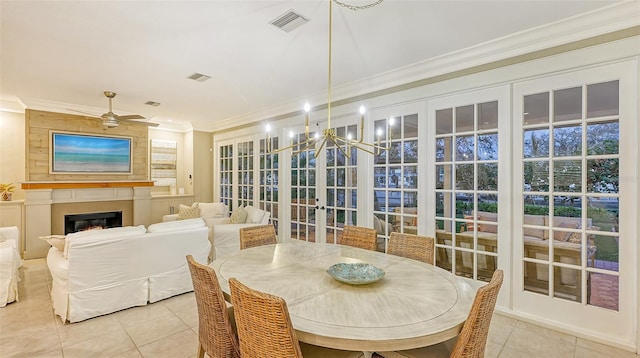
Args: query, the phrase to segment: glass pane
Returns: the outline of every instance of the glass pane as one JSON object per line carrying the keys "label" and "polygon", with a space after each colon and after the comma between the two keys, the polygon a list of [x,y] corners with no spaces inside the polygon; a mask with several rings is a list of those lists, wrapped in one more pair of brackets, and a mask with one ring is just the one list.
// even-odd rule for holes
{"label": "glass pane", "polygon": [[[478,194],[478,211],[481,212],[494,213],[498,213],[498,198],[497,194]],[[497,215],[495,219],[489,221],[497,221]]]}
{"label": "glass pane", "polygon": [[478,271],[478,275],[477,279],[481,281],[488,282],[491,280],[494,271],[496,267],[497,257],[495,256],[486,255],[482,254],[478,254],[477,257]]}
{"label": "glass pane", "polygon": [[494,163],[488,164],[482,164],[478,163],[478,190],[491,190],[493,191],[498,190],[498,164]]}
{"label": "glass pane", "polygon": [[474,164],[458,164],[455,166],[456,170],[456,189],[461,190],[474,190]]}
{"label": "glass pane", "polygon": [[492,102],[482,103],[477,105],[478,107],[478,130],[494,129],[498,129],[498,104],[497,100]]}
{"label": "glass pane", "polygon": [[589,287],[588,304],[616,311],[619,309],[619,277],[617,276],[598,273],[589,273]]}
{"label": "glass pane", "polygon": [[462,136],[456,138],[456,160],[461,161],[469,161],[474,160],[474,136]]}
{"label": "glass pane", "polygon": [[405,139],[410,138],[417,138],[418,136],[418,115],[416,114],[411,114],[413,115],[408,115],[404,117],[404,137]]}
{"label": "glass pane", "polygon": [[454,210],[452,194],[450,193],[436,193],[436,216],[452,218]]}
{"label": "glass pane", "polygon": [[357,168],[348,168],[347,171],[347,186],[353,187],[357,186]]}
{"label": "glass pane", "polygon": [[406,141],[404,144],[404,162],[407,163],[417,163],[418,159],[418,144],[417,140],[413,140],[415,141]]}
{"label": "glass pane", "polygon": [[436,165],[436,189],[452,189],[452,180],[453,176],[452,169],[452,165],[446,164],[448,165]]}
{"label": "glass pane", "polygon": [[555,156],[580,156],[582,153],[582,128],[580,124],[576,126],[556,127],[554,129],[554,152]]}
{"label": "glass pane", "polygon": [[566,89],[554,91],[554,121],[556,122],[583,118],[582,117],[582,87],[577,87]]}
{"label": "glass pane", "polygon": [[587,161],[587,192],[608,193],[618,193],[619,183],[619,159],[591,159]]}
{"label": "glass pane", "polygon": [[384,167],[378,167],[374,168],[374,187],[378,188],[382,188],[386,187],[386,168]]}
{"label": "glass pane", "polygon": [[402,129],[401,130],[402,124],[402,118],[400,117],[393,117],[393,119],[390,117],[388,121],[391,134],[391,138],[396,139],[402,138],[401,137]]}
{"label": "glass pane", "polygon": [[581,270],[562,267],[554,267],[554,274],[555,278],[554,283],[554,297],[567,300],[579,302],[581,301],[581,290],[582,274]]}
{"label": "glass pane", "polygon": [[541,192],[545,192],[549,190],[549,161],[537,161],[535,162],[527,162],[523,163],[524,187],[525,191]]}
{"label": "glass pane", "polygon": [[447,109],[439,110],[436,111],[436,134],[451,134],[453,131],[453,111],[452,107]]}
{"label": "glass pane", "polygon": [[582,182],[581,178],[582,170],[582,163],[578,160],[559,160],[554,162],[554,191],[575,192],[581,192],[582,188]]}
{"label": "glass pane", "polygon": [[408,166],[404,168],[404,172],[403,176],[404,180],[403,185],[405,189],[417,189],[417,167],[413,166]]}
{"label": "glass pane", "polygon": [[466,132],[474,130],[474,105],[467,105],[469,106],[456,107],[456,132]]}
{"label": "glass pane", "polygon": [[447,162],[452,160],[452,146],[451,148],[452,139],[450,136],[445,138],[440,138],[436,140],[436,162],[448,161]]}
{"label": "glass pane", "polygon": [[619,232],[619,224],[618,220],[619,206],[619,199],[614,197],[610,198],[592,198],[588,197],[587,216],[587,223],[588,227],[587,230],[611,232]]}
{"label": "glass pane", "polygon": [[534,158],[547,157],[549,154],[549,129],[540,129],[538,130],[525,130],[524,132],[523,153],[525,158]]}
{"label": "glass pane", "polygon": [[588,85],[587,88],[587,118],[591,118],[605,116],[619,115],[619,84],[617,80],[603,83]]}
{"label": "glass pane", "polygon": [[485,134],[483,135],[478,135],[478,149],[477,156],[478,160],[498,160],[498,134]]}
{"label": "glass pane", "polygon": [[587,124],[587,154],[590,155],[615,154],[619,154],[619,124],[616,120],[611,122],[593,123]]}
{"label": "glass pane", "polygon": [[456,275],[461,277],[472,278],[473,276],[474,258],[473,253],[459,250],[456,250]]}
{"label": "glass pane", "polygon": [[399,142],[395,142],[391,144],[391,147],[389,153],[389,163],[401,163],[402,148],[402,144]]}
{"label": "glass pane", "polygon": [[386,197],[386,192],[381,190],[375,190],[374,193],[374,210],[377,211],[382,211],[386,212],[387,210]]}
{"label": "glass pane", "polygon": [[549,122],[549,92],[535,94],[524,96],[523,103],[523,111],[524,125],[540,124]]}
{"label": "glass pane", "polygon": [[526,291],[548,295],[549,293],[549,265],[530,262],[524,262],[524,290]]}
{"label": "glass pane", "polygon": [[581,202],[581,197],[577,196],[553,196],[554,202],[554,216],[559,217],[554,219],[554,223],[553,226],[557,226],[574,229],[579,228],[581,223],[580,216],[582,215]]}
{"label": "glass pane", "polygon": [[389,170],[389,174],[391,175],[389,178],[388,187],[393,188],[399,188],[401,184],[401,183],[398,177],[402,175],[400,167],[390,167]]}

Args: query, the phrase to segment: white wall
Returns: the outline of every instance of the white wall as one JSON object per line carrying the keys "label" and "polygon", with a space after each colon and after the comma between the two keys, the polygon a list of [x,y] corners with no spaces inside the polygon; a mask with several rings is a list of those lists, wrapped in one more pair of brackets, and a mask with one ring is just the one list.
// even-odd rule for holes
{"label": "white wall", "polygon": [[25,169],[25,126],[24,113],[7,112],[0,110],[0,183],[14,183],[16,188],[13,194],[13,199],[24,199],[25,194],[20,188],[20,183],[25,181],[26,170]]}

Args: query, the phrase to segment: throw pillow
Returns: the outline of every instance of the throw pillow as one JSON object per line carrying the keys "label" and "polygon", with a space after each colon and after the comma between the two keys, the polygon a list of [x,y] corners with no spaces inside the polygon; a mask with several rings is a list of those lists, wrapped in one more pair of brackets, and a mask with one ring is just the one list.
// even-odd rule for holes
{"label": "throw pillow", "polygon": [[579,232],[570,232],[572,233],[568,233],[565,237],[565,241],[568,242],[572,243],[581,244],[582,242],[582,234]]}
{"label": "throw pillow", "polygon": [[[554,231],[554,239],[560,241],[567,241],[567,240],[572,233],[573,232],[565,231]],[[557,226],[558,228],[577,229],[579,225],[579,223],[572,222],[570,221],[566,221],[561,223]]]}
{"label": "throw pillow", "polygon": [[233,212],[230,218],[229,219],[229,223],[231,224],[246,223],[247,213],[242,205],[233,211]]}
{"label": "throw pillow", "polygon": [[265,214],[265,211],[255,207],[249,205],[244,208],[247,214],[247,215],[245,223],[261,223],[263,218]]}
{"label": "throw pillow", "polygon": [[182,220],[199,218],[200,216],[200,210],[197,203],[196,203],[191,206],[191,207],[184,205],[180,204],[179,208],[179,212],[177,220]]}
{"label": "throw pillow", "polygon": [[64,237],[49,237],[46,241],[53,247],[54,247],[60,251],[60,252],[64,252],[65,245],[65,241],[66,242]]}
{"label": "throw pillow", "polygon": [[220,202],[221,203],[199,203],[198,206],[200,210],[200,216],[204,218],[213,217],[226,217],[227,212],[227,208],[225,204]]}

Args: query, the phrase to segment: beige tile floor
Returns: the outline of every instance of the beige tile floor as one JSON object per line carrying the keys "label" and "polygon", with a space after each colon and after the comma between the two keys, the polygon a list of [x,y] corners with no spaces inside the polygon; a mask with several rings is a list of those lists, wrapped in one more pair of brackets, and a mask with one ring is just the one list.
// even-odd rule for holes
{"label": "beige tile floor", "polygon": [[[149,357],[170,358],[195,357],[197,346],[197,311],[193,293],[188,293],[145,306],[128,309],[112,314],[77,323],[64,325],[53,314],[49,293],[51,278],[44,260],[26,260],[21,271],[22,282],[18,285],[20,300],[0,309],[0,357]],[[569,357],[584,357],[639,358],[634,354],[496,314],[493,319],[487,345],[486,358],[531,357],[558,358]]]}

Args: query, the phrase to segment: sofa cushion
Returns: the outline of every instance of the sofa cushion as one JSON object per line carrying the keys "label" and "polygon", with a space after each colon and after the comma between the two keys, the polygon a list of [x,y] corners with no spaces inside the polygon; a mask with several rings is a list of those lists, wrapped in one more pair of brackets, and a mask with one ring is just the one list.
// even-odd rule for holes
{"label": "sofa cushion", "polygon": [[227,217],[228,212],[227,207],[224,203],[218,202],[220,203],[198,203],[198,207],[200,210],[200,217],[204,218],[213,217]]}
{"label": "sofa cushion", "polygon": [[69,246],[73,243],[86,240],[91,241],[96,241],[114,239],[125,237],[140,235],[144,234],[147,231],[143,224],[138,226],[134,226],[118,227],[100,230],[89,230],[73,233],[66,235],[64,250],[64,257],[66,258],[68,254]]}
{"label": "sofa cushion", "polygon": [[188,206],[181,204],[179,205],[179,209],[178,220],[182,220],[199,218],[200,216],[200,210],[198,206],[198,203],[194,203],[192,206]]}
{"label": "sofa cushion", "polygon": [[64,253],[65,243],[66,242],[64,237],[50,237],[45,240],[53,247],[54,247],[60,251]]}
{"label": "sofa cushion", "polygon": [[[545,216],[540,215],[536,215],[524,214],[524,224],[527,225],[545,226]],[[536,237],[541,239],[545,238],[545,234],[548,239],[548,231],[543,229],[524,227],[524,235],[529,236]]]}
{"label": "sofa cushion", "polygon": [[249,205],[244,208],[245,212],[246,210],[247,216],[245,222],[246,223],[261,223],[264,216],[266,212],[265,211],[253,206]]}
{"label": "sofa cushion", "polygon": [[147,232],[151,233],[156,232],[168,232],[184,230],[205,226],[205,222],[200,218],[193,219],[189,219],[176,221],[163,222],[150,225],[147,229]]}
{"label": "sofa cushion", "polygon": [[246,211],[243,206],[239,206],[241,207],[236,208],[233,212],[229,219],[229,223],[232,224],[245,223],[246,220],[248,215]]}

